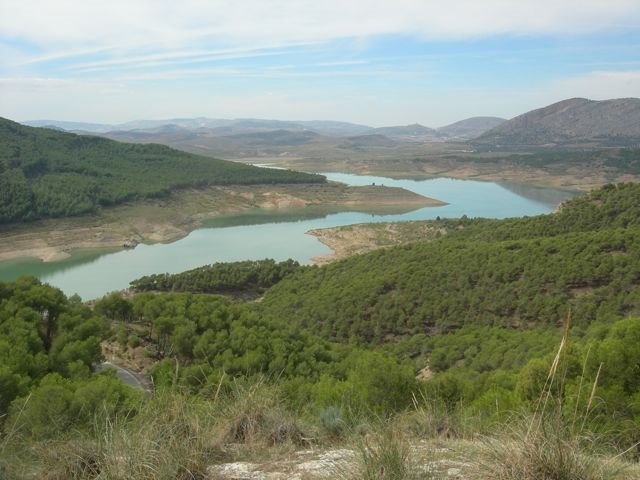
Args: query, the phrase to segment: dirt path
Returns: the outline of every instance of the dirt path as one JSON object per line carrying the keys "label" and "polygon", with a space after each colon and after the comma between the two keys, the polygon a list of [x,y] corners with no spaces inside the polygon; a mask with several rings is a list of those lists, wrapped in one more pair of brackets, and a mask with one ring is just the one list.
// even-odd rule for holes
{"label": "dirt path", "polygon": [[152,391],[150,380],[142,375],[131,371],[123,367],[108,361],[101,363],[97,368],[97,371],[101,371],[111,369],[116,371],[117,378],[131,387],[146,391]]}

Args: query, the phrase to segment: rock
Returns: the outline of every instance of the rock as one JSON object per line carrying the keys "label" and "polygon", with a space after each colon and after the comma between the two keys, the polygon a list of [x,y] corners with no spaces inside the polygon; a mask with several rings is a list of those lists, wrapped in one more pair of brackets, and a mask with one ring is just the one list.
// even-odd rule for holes
{"label": "rock", "polygon": [[458,478],[462,478],[462,470],[459,468],[449,468],[447,471],[447,476],[449,477]]}
{"label": "rock", "polygon": [[349,462],[354,456],[354,451],[343,449],[335,449],[318,454],[312,451],[305,451],[297,452],[295,460],[290,458],[284,461],[270,462],[266,464],[257,464],[246,462],[239,462],[210,466],[207,470],[209,480],[288,480],[333,479],[341,472],[346,471]]}
{"label": "rock", "polygon": [[311,460],[301,463],[296,466],[296,469],[301,472],[313,475],[319,478],[332,478],[336,472],[345,468],[354,455],[353,451],[345,449],[338,449],[336,450],[331,450],[319,455],[317,459]]}
{"label": "rock", "polygon": [[136,247],[139,243],[136,239],[129,239],[123,243],[123,248],[130,249],[132,249]]}
{"label": "rock", "polygon": [[[223,479],[227,480],[246,480],[259,479],[264,477],[254,475],[254,471],[259,467],[259,465],[246,462],[237,462],[233,463],[229,463],[220,465],[211,466],[207,469],[208,471],[209,478],[213,480]],[[261,472],[255,472],[259,475]]]}

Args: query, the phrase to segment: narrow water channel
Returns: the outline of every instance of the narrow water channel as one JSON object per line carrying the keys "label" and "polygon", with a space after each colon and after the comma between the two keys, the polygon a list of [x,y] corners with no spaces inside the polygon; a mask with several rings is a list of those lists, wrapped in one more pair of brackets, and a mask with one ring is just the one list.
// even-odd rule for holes
{"label": "narrow water channel", "polygon": [[174,273],[215,262],[270,258],[281,260],[292,258],[305,264],[315,256],[328,254],[330,250],[313,237],[304,233],[311,229],[324,228],[359,223],[433,219],[437,217],[453,218],[465,215],[472,217],[500,218],[537,215],[552,212],[556,205],[570,197],[573,193],[563,190],[538,188],[526,186],[440,178],[427,180],[395,180],[390,178],[336,173],[328,173],[327,179],[353,185],[368,185],[372,184],[401,187],[448,203],[446,206],[423,208],[400,214],[377,215],[355,212],[326,214],[319,210],[300,210],[268,212],[253,212],[214,219],[182,239],[169,244],[140,245],[133,250],[106,253],[98,251],[81,253],[61,262],[45,263],[35,260],[24,260],[0,263],[0,279],[9,280],[25,274],[33,275],[50,284],[59,287],[68,295],[77,293],[85,300],[99,297],[111,291],[127,288],[130,281],[147,274],[167,272]]}

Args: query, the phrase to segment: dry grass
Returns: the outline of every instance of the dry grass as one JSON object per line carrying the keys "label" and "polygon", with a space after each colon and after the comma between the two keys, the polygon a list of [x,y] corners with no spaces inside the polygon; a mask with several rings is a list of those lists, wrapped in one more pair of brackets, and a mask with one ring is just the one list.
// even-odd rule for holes
{"label": "dry grass", "polygon": [[[548,416],[541,422],[537,419],[528,418],[510,423],[504,426],[505,431],[495,438],[487,438],[482,442],[479,457],[473,461],[475,467],[473,477],[478,479],[515,480],[586,480],[633,479],[629,464],[610,456],[594,454],[583,439],[571,433],[562,418],[555,418]],[[531,432],[532,421],[537,422],[537,428]]]}
{"label": "dry grass", "polygon": [[215,424],[207,411],[211,406],[192,398],[188,398],[176,393],[159,394],[133,419],[124,418],[96,420],[93,433],[84,435],[76,433],[70,439],[36,443],[31,446],[32,454],[37,460],[37,478],[48,480],[79,479],[103,479],[107,480],[134,479],[205,479],[207,466],[224,457],[224,452],[212,434]]}
{"label": "dry grass", "polygon": [[361,480],[412,480],[432,478],[424,472],[419,473],[418,465],[412,455],[411,447],[406,437],[400,432],[386,425],[376,431],[355,439],[355,459],[346,466],[341,466],[335,476],[340,479]]}
{"label": "dry grass", "polygon": [[467,429],[461,422],[459,415],[455,415],[445,409],[434,402],[422,397],[419,400],[414,394],[413,401],[413,409],[405,414],[398,416],[396,421],[400,428],[409,435],[421,439],[452,439],[466,437],[465,432]]}
{"label": "dry grass", "polygon": [[253,445],[260,444],[273,446],[277,445],[290,444],[297,446],[306,444],[310,439],[303,431],[300,421],[285,409],[276,389],[264,381],[259,381],[249,386],[236,384],[232,394],[221,413],[221,419],[222,437],[226,443]]}
{"label": "dry grass", "polygon": [[[577,409],[573,412],[573,421],[568,422],[562,409],[571,323],[571,317],[569,313],[565,327],[565,333],[553,360],[543,388],[532,414],[513,420],[502,426],[502,433],[492,438],[485,438],[474,464],[473,478],[503,480],[615,480],[638,478],[636,467],[610,454],[597,454],[597,446],[604,446],[583,428],[596,393],[600,369],[591,387],[591,392],[583,417],[582,425],[578,428],[575,420],[579,417]],[[578,396],[584,384],[584,367],[580,383]]]}

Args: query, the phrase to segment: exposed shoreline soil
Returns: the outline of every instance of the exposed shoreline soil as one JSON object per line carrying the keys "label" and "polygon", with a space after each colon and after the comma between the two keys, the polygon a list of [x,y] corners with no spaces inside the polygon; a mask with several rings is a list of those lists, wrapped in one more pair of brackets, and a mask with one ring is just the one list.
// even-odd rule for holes
{"label": "exposed shoreline soil", "polygon": [[[601,165],[558,164],[541,167],[519,165],[498,159],[494,161],[475,161],[463,162],[459,160],[435,157],[424,161],[415,161],[410,158],[402,158],[400,155],[391,159],[369,159],[354,158],[349,160],[339,159],[317,161],[311,158],[297,157],[286,157],[260,158],[261,161],[277,166],[311,172],[322,172],[331,171],[367,175],[382,176],[397,179],[425,179],[443,177],[465,180],[504,182],[534,186],[584,191],[599,187],[609,183],[640,182],[640,175],[634,175]],[[257,158],[239,159],[248,163],[257,162]]]}
{"label": "exposed shoreline soil", "polygon": [[286,185],[215,187],[203,190],[186,190],[177,192],[165,199],[147,200],[103,210],[98,215],[40,221],[33,223],[0,227],[0,261],[16,260],[22,258],[37,258],[47,263],[67,259],[75,249],[124,248],[125,244],[172,242],[185,236],[202,225],[203,220],[254,209],[269,211],[303,208],[322,205],[336,210],[358,210],[367,211],[384,208],[399,208],[410,209],[443,205],[440,201],[428,198],[400,188],[377,186],[352,187],[333,182],[319,185]]}
{"label": "exposed shoreline soil", "polygon": [[315,237],[322,243],[332,249],[332,253],[326,255],[314,257],[311,261],[317,265],[322,265],[355,255],[386,247],[420,241],[428,241],[439,238],[447,233],[446,229],[427,222],[409,221],[409,222],[359,224],[311,230],[306,233]]}

